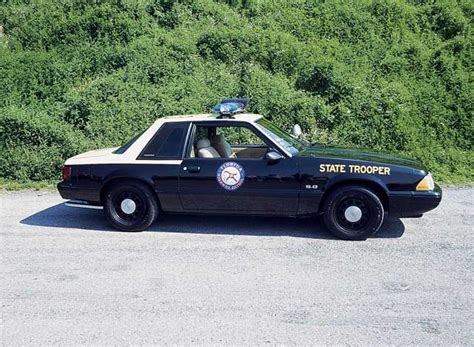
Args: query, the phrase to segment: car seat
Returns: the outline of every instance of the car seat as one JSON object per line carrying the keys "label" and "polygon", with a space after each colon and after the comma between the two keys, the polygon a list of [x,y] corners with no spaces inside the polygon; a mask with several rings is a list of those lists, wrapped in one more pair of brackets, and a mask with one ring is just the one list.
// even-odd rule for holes
{"label": "car seat", "polygon": [[200,158],[219,158],[221,157],[214,147],[212,147],[209,140],[205,138],[206,139],[201,139],[197,142],[196,146],[197,152],[197,156]]}
{"label": "car seat", "polygon": [[236,157],[235,153],[233,153],[231,145],[226,141],[225,137],[221,134],[212,137],[211,141],[212,145],[217,151],[221,157],[226,158],[234,158]]}

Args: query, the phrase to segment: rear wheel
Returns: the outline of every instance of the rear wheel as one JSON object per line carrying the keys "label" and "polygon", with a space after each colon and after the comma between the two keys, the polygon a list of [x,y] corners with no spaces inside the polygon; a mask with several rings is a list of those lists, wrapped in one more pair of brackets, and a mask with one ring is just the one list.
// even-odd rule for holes
{"label": "rear wheel", "polygon": [[154,194],[148,186],[139,182],[131,182],[124,182],[110,188],[105,195],[105,201],[104,208],[107,218],[114,227],[123,231],[142,231],[149,227],[155,220],[158,214],[158,208],[156,199]]}
{"label": "rear wheel", "polygon": [[375,233],[379,230],[383,222],[384,216],[384,208],[379,198],[374,192],[367,188],[356,186],[346,186],[335,190],[330,195],[326,201],[324,213],[324,221],[329,230],[336,236],[343,239],[352,240],[363,240]]}

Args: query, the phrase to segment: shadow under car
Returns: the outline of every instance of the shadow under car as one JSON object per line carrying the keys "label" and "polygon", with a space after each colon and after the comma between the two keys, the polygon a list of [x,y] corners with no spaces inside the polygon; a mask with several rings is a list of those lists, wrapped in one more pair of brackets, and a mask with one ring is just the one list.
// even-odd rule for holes
{"label": "shadow under car", "polygon": [[[321,239],[337,239],[328,232],[320,217],[308,218],[229,216],[195,215],[184,215],[162,214],[152,226],[144,232],[162,232],[185,233],[237,235],[264,236],[285,236]],[[20,221],[21,224],[54,228],[77,229],[107,232],[120,232],[112,227],[105,218],[103,211],[68,207],[63,202],[40,211]],[[405,230],[403,222],[399,218],[393,219],[388,218],[378,233],[372,237],[377,238],[398,238],[402,236]]]}

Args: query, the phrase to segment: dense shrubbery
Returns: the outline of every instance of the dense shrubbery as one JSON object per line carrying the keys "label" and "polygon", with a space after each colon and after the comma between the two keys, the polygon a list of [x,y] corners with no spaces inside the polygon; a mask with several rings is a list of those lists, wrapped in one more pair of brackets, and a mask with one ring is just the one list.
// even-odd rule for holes
{"label": "dense shrubbery", "polygon": [[302,125],[308,139],[315,142],[342,144],[405,152],[423,161],[445,182],[473,180],[473,149],[472,18],[474,7],[471,1],[378,0],[344,1],[268,1],[248,0],[214,1],[128,0],[100,1],[11,1],[0,6],[0,24],[3,28],[0,40],[0,178],[21,181],[58,179],[61,165],[65,158],[89,149],[120,144],[150,124],[155,118],[174,114],[205,112],[224,96],[247,96],[253,98],[253,109],[289,129],[296,122]]}

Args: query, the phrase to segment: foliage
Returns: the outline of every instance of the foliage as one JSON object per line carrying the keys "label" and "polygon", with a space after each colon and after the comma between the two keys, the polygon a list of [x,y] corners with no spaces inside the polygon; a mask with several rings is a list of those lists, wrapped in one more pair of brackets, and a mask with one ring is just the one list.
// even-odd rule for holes
{"label": "foliage", "polygon": [[117,146],[148,126],[155,118],[176,114],[206,112],[224,96],[247,96],[253,99],[252,110],[263,114],[284,128],[290,129],[294,123],[299,123],[310,141],[403,152],[423,161],[434,171],[436,177],[447,182],[473,181],[473,143],[472,18],[474,7],[471,1],[383,0],[335,1],[277,0],[180,1],[162,0],[59,1],[47,0],[26,1],[16,0],[0,4],[0,177],[4,180],[24,182],[57,180],[63,160],[85,150],[108,146]]}

